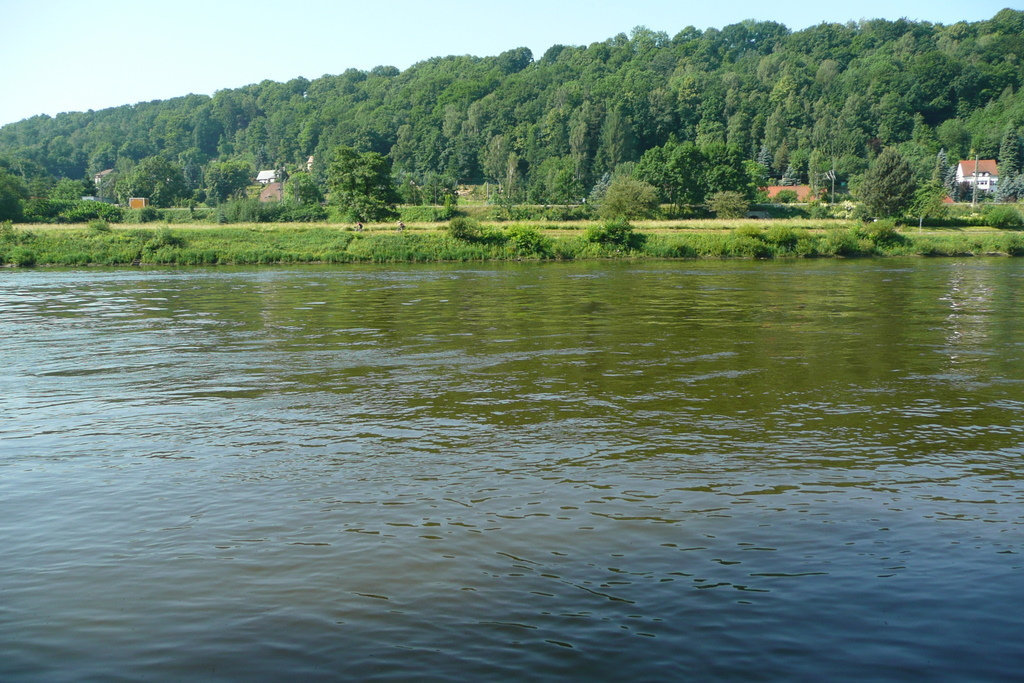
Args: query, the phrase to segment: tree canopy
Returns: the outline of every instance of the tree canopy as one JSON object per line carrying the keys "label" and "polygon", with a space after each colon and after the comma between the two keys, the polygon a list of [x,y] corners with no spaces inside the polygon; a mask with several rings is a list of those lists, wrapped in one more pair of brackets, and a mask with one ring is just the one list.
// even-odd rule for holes
{"label": "tree canopy", "polygon": [[[1016,155],[1019,170],[1024,118],[1024,12],[1006,8],[987,21],[946,25],[900,19],[821,24],[796,32],[774,22],[745,21],[718,29],[684,28],[673,36],[643,28],[584,46],[557,45],[538,59],[525,47],[488,57],[454,56],[431,58],[402,71],[386,66],[282,83],[267,80],[240,88],[88,112],[38,116],[0,128],[0,165],[29,185],[42,173],[50,185],[58,178],[85,179],[102,170],[115,169],[124,184],[145,160],[158,158],[180,170],[181,187],[161,192],[172,200],[208,190],[214,200],[230,195],[215,178],[228,162],[259,168],[304,170],[307,158],[314,155],[313,178],[324,187],[328,160],[340,146],[386,158],[396,177],[422,188],[430,177],[453,183],[500,182],[504,193],[538,202],[575,202],[620,165],[638,162],[638,178],[655,186],[664,199],[675,203],[703,202],[714,191],[749,191],[750,173],[744,162],[758,162],[770,180],[822,185],[825,172],[834,172],[841,185],[861,175],[886,147],[897,148],[921,183],[932,175],[936,153],[944,149],[951,165],[974,149],[983,158]],[[670,166],[662,177],[655,166],[663,162]]]}
{"label": "tree canopy", "polygon": [[381,154],[374,152],[359,153],[351,147],[342,146],[335,149],[328,171],[328,183],[330,190],[330,201],[350,216],[351,220],[366,221],[377,221],[397,217],[395,206],[398,201],[398,196],[392,183],[390,161]]}

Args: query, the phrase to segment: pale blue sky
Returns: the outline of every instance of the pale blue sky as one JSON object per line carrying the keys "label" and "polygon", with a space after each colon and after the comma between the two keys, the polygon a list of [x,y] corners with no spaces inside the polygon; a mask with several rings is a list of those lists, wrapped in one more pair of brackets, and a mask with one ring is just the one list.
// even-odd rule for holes
{"label": "pale blue sky", "polygon": [[642,25],[673,35],[686,26],[718,28],[747,18],[778,21],[795,30],[822,22],[904,17],[946,24],[987,19],[1004,7],[1024,8],[1023,0],[931,0],[897,1],[863,0],[855,3],[755,2],[748,0],[691,3],[678,0],[634,0],[619,2],[573,0],[337,2],[326,0],[162,0],[0,0],[0,125],[35,115],[103,108],[194,93],[206,94],[267,79],[283,81],[299,76],[310,78],[386,64],[402,69],[430,57],[454,54],[493,55],[518,46],[530,47],[537,59],[553,44],[586,45]]}

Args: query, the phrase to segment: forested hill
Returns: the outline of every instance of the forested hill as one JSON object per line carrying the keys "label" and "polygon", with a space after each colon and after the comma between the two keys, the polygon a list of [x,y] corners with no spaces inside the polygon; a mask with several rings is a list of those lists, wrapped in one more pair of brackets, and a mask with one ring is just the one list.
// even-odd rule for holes
{"label": "forested hill", "polygon": [[[42,177],[84,178],[109,167],[124,171],[146,157],[159,156],[180,166],[193,190],[203,188],[205,170],[212,161],[243,160],[252,168],[303,167],[309,155],[326,160],[333,148],[343,145],[390,156],[396,176],[417,179],[436,173],[461,183],[514,180],[538,199],[557,201],[557,194],[584,194],[603,174],[670,140],[736,145],[745,158],[762,161],[777,178],[787,171],[801,181],[817,170],[834,168],[842,177],[859,174],[882,148],[896,145],[921,176],[930,173],[941,148],[952,162],[975,151],[983,157],[995,158],[1006,135],[1024,133],[1024,13],[1005,8],[988,21],[943,25],[903,20],[821,25],[795,32],[775,22],[745,22],[703,31],[688,27],[673,36],[640,28],[588,46],[553,46],[537,59],[524,47],[489,57],[456,56],[432,58],[401,72],[392,66],[282,83],[267,81],[206,96],[195,95],[97,111],[35,117],[0,128],[0,166],[29,180]],[[556,187],[555,177],[571,180]]]}

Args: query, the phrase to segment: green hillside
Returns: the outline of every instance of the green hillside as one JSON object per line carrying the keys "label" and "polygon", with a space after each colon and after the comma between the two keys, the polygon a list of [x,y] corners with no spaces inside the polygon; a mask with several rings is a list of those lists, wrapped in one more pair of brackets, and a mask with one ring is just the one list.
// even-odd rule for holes
{"label": "green hillside", "polygon": [[116,169],[111,180],[128,175],[140,162],[158,156],[181,180],[161,203],[216,202],[215,180],[230,168],[304,170],[309,156],[316,158],[311,179],[326,189],[326,162],[340,145],[386,156],[404,198],[424,187],[494,182],[518,201],[564,203],[586,196],[603,177],[661,145],[692,142],[707,154],[762,163],[768,180],[819,184],[827,171],[835,171],[839,185],[858,178],[884,147],[896,147],[922,182],[972,153],[998,160],[1009,171],[1019,167],[1024,123],[1024,12],[1004,9],[987,21],[944,25],[902,20],[820,25],[794,32],[775,22],[745,22],[703,32],[688,26],[673,36],[641,28],[586,46],[554,46],[538,57],[523,47],[489,57],[455,56],[432,58],[403,71],[388,66],[284,83],[266,81],[241,88],[96,111],[35,117],[0,128],[0,174],[21,179],[30,195],[43,196],[59,178],[88,179],[101,170]]}

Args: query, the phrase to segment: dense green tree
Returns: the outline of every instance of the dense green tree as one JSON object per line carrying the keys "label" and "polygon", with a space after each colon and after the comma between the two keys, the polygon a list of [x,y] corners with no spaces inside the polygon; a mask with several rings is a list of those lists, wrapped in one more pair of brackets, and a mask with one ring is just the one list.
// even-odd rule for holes
{"label": "dense green tree", "polygon": [[0,220],[10,220],[14,221],[21,220],[23,213],[23,203],[28,197],[28,191],[22,179],[0,168]]}
{"label": "dense green tree", "polygon": [[612,179],[599,207],[599,214],[604,218],[649,218],[656,215],[658,207],[658,201],[657,190],[650,184],[628,176],[620,176]]}
{"label": "dense green tree", "polygon": [[239,197],[247,186],[253,183],[254,173],[249,163],[239,160],[231,160],[222,162],[212,162],[206,167],[205,178],[208,196],[212,201],[220,203],[232,198]]}
{"label": "dense green tree", "polygon": [[330,191],[330,202],[337,206],[353,220],[366,221],[379,221],[397,217],[395,206],[399,199],[392,182],[390,160],[377,152],[366,152],[361,154],[351,147],[340,146],[332,153],[328,173],[328,184]]}
{"label": "dense green tree", "polygon": [[879,217],[900,217],[913,201],[916,185],[911,167],[895,148],[887,147],[879,156],[864,175],[857,193],[871,215]]}
{"label": "dense green tree", "polygon": [[85,183],[80,180],[75,180],[67,178],[63,178],[56,183],[49,193],[49,198],[56,200],[80,200],[86,193]]}
{"label": "dense green tree", "polygon": [[916,189],[908,212],[910,216],[918,217],[918,228],[922,227],[924,219],[941,217],[945,210],[944,200],[947,195],[946,189],[939,183],[931,180]]}
{"label": "dense green tree", "polygon": [[302,204],[319,204],[323,199],[323,194],[319,185],[310,173],[306,172],[298,172],[291,175],[288,179],[285,185],[285,192],[287,197],[294,202]]}
{"label": "dense green tree", "polygon": [[126,204],[131,197],[148,198],[153,205],[160,207],[172,206],[178,201],[188,196],[188,191],[181,168],[176,164],[158,156],[145,158],[127,172],[120,176],[115,185],[115,191],[120,202]]}

